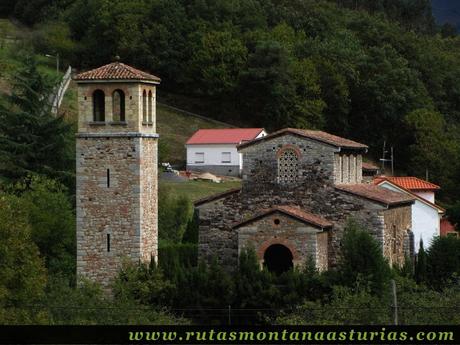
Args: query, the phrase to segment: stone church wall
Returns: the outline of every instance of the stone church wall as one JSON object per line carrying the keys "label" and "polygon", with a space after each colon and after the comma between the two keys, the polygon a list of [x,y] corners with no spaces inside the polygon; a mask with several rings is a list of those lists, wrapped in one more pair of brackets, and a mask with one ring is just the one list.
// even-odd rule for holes
{"label": "stone church wall", "polygon": [[254,246],[261,265],[263,264],[265,251],[270,246],[274,244],[281,244],[287,247],[292,253],[294,266],[302,266],[310,256],[315,262],[318,267],[317,255],[318,241],[318,234],[321,230],[286,215],[276,212],[237,229],[238,237],[238,250],[240,253],[243,248]]}

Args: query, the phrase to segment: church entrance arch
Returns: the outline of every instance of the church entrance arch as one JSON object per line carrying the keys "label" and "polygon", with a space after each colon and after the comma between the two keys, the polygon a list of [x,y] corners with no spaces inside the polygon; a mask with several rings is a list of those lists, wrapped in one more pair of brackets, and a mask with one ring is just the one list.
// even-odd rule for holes
{"label": "church entrance arch", "polygon": [[281,244],[273,244],[267,248],[264,254],[264,265],[268,270],[277,274],[280,274],[289,270],[293,268],[293,255],[289,248]]}

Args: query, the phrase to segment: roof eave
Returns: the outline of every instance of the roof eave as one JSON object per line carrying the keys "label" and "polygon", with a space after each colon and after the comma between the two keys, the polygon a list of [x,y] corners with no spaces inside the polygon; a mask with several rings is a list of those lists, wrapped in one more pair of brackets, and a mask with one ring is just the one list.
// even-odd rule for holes
{"label": "roof eave", "polygon": [[137,83],[152,84],[159,85],[161,82],[161,80],[154,80],[134,79],[81,79],[75,78],[73,79],[77,84],[106,83]]}

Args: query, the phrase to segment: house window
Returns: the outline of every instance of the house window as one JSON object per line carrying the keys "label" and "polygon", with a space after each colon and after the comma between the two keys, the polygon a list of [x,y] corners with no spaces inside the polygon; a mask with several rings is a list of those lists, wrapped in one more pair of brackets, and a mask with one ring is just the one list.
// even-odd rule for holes
{"label": "house window", "polygon": [[96,122],[104,122],[105,120],[105,95],[103,91],[101,90],[95,90],[92,96],[93,104],[93,121]]}
{"label": "house window", "polygon": [[201,164],[204,163],[204,153],[202,152],[198,152],[196,153],[195,154],[195,163]]}
{"label": "house window", "polygon": [[123,91],[121,90],[116,90],[113,92],[112,99],[112,105],[113,121],[118,122],[124,122],[125,120],[125,95]]}
{"label": "house window", "polygon": [[287,184],[296,182],[298,177],[298,157],[296,151],[292,149],[285,149],[279,154],[278,159],[278,182],[282,184]]}
{"label": "house window", "polygon": [[448,234],[447,232],[447,237],[451,237],[458,238],[458,233],[454,232],[449,232]]}
{"label": "house window", "polygon": [[231,163],[231,152],[222,152],[222,158],[221,162],[224,163]]}

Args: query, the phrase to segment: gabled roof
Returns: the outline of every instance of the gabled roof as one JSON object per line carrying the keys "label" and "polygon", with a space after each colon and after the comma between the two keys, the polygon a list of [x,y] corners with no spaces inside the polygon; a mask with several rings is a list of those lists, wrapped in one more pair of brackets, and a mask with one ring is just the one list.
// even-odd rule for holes
{"label": "gabled roof", "polygon": [[129,80],[146,81],[159,83],[161,80],[160,78],[151,74],[142,71],[127,65],[120,62],[114,62],[95,69],[81,73],[74,77],[74,80],[83,82],[88,81],[122,80]]}
{"label": "gabled roof", "polygon": [[387,206],[395,206],[405,204],[412,204],[415,199],[413,196],[389,190],[379,186],[370,184],[356,184],[352,185],[337,185],[334,187],[338,190],[358,196],[369,200],[374,201]]}
{"label": "gabled roof", "polygon": [[264,129],[262,128],[232,128],[230,129],[201,129],[197,131],[190,137],[186,143],[187,145],[204,144],[239,144],[246,141],[250,141],[256,138]]}
{"label": "gabled roof", "polygon": [[439,190],[440,186],[424,180],[420,179],[416,177],[395,177],[379,176],[374,179],[374,183],[378,185],[381,181],[386,180],[391,182],[396,185],[409,190],[414,191],[432,191]]}
{"label": "gabled roof", "polygon": [[339,137],[329,133],[321,131],[313,130],[296,129],[290,128],[285,128],[261,138],[254,140],[250,142],[239,145],[238,148],[244,148],[272,138],[278,137],[287,134],[291,134],[310,139],[331,145],[336,147],[352,149],[367,150],[368,146],[345,138]]}
{"label": "gabled roof", "polygon": [[287,206],[275,206],[269,209],[262,210],[259,212],[244,220],[233,225],[232,228],[237,228],[254,221],[276,212],[279,212],[289,216],[297,219],[305,223],[307,223],[321,229],[326,228],[330,228],[333,224],[327,220],[317,215],[304,211],[299,208],[292,206]]}
{"label": "gabled roof", "polygon": [[231,189],[227,191],[221,192],[223,193],[214,194],[210,196],[200,199],[194,202],[194,206],[198,206],[217,200],[228,196],[233,194],[238,193],[241,191],[241,188],[234,188],[236,189]]}
{"label": "gabled roof", "polygon": [[[412,191],[398,185],[389,180],[383,179],[384,180],[380,180],[380,182],[376,183],[379,187],[380,186],[385,183],[389,183],[389,184],[407,194],[412,196],[413,198],[418,200],[423,203],[433,208],[437,209],[439,213],[444,213],[445,209],[426,199],[412,192]],[[375,179],[374,182],[375,184]]]}

